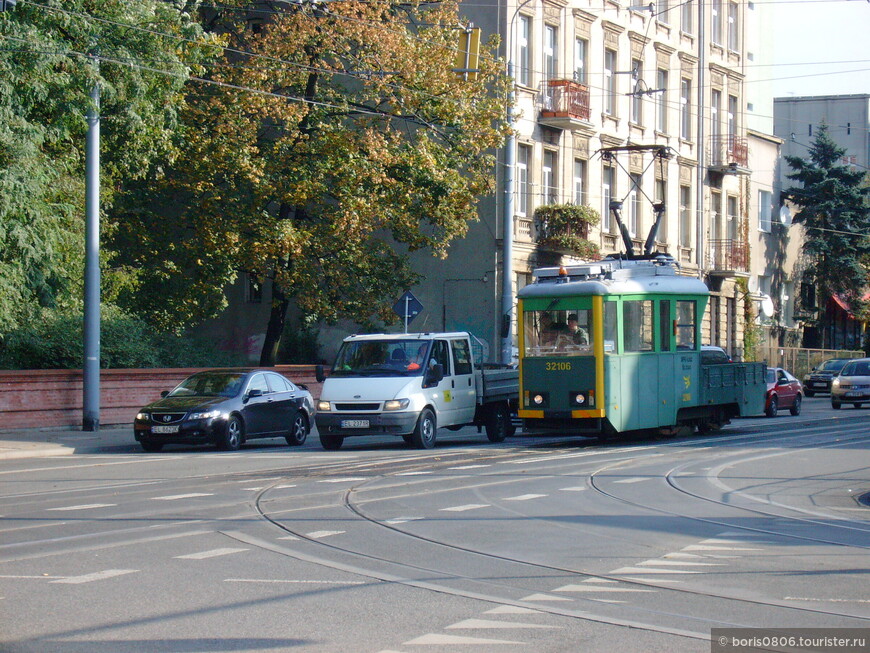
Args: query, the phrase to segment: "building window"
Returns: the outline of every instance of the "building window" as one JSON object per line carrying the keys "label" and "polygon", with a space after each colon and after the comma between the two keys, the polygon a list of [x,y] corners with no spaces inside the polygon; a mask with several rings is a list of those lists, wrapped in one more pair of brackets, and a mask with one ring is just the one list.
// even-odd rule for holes
{"label": "building window", "polygon": [[728,135],[733,138],[737,135],[737,126],[736,119],[738,111],[738,101],[737,96],[729,95],[728,102],[727,125]]}
{"label": "building window", "polygon": [[728,46],[729,50],[735,52],[739,51],[738,11],[738,4],[734,2],[729,2],[728,7]]}
{"label": "building window", "polygon": [[668,123],[667,119],[668,99],[667,89],[668,79],[668,71],[665,69],[660,69],[657,71],[656,90],[658,90],[656,108],[657,114],[656,118],[657,122],[656,126],[658,131],[663,134],[667,134]]}
{"label": "building window", "polygon": [[694,27],[693,23],[694,19],[693,4],[693,0],[688,0],[681,5],[681,31],[686,34],[694,34]]}
{"label": "building window", "polygon": [[713,0],[711,21],[712,25],[712,36],[711,34],[712,43],[719,45],[724,45],[723,36],[723,11],[722,0]]}
{"label": "building window", "polygon": [[669,0],[661,0],[654,5],[655,12],[655,16],[658,21],[667,24],[671,24]]}
{"label": "building window", "polygon": [[517,145],[517,152],[516,175],[516,189],[517,199],[516,214],[522,216],[526,216],[529,211],[530,196],[529,181],[529,166],[531,158],[531,147],[527,145]]}
{"label": "building window", "polygon": [[604,107],[604,113],[611,116],[615,115],[616,107],[616,80],[615,73],[617,56],[615,50],[606,49],[604,59],[604,84],[605,88]]}
{"label": "building window", "polygon": [[521,15],[519,18],[517,41],[518,53],[517,51],[518,74],[518,82],[522,85],[527,86],[531,86],[531,63],[530,59],[531,45],[530,40],[532,19],[528,16]]}
{"label": "building window", "polygon": [[691,80],[683,78],[681,81],[680,109],[681,113],[680,130],[680,137],[685,140],[691,140],[692,131],[691,130]]}
{"label": "building window", "polygon": [[726,228],[727,238],[731,240],[738,240],[739,236],[738,199],[736,196],[729,195],[726,200]]}
{"label": "building window", "polygon": [[758,218],[759,230],[763,232],[770,233],[771,229],[772,199],[772,192],[760,190],[758,197]]}
{"label": "building window", "polygon": [[587,76],[587,72],[588,42],[582,38],[575,38],[575,68],[574,77],[575,81],[582,84],[586,84]]}
{"label": "building window", "polygon": [[692,244],[692,218],[691,195],[691,186],[680,186],[680,243],[682,247],[690,248]]}
{"label": "building window", "polygon": [[557,152],[550,150],[545,150],[543,154],[542,177],[542,188],[544,195],[541,201],[545,204],[554,204],[558,202],[557,173]]}
{"label": "building window", "polygon": [[715,191],[711,191],[711,211],[710,234],[710,238],[713,240],[721,239],[722,235],[722,197],[721,192]]}
{"label": "building window", "polygon": [[544,73],[546,80],[558,79],[558,28],[551,25],[544,25]]}
{"label": "building window", "polygon": [[615,193],[615,170],[612,166],[604,165],[602,173],[602,199],[603,203],[602,212],[602,231],[606,233],[613,233],[613,228],[611,214],[609,206],[611,200]]}
{"label": "building window", "polygon": [[722,94],[720,90],[713,89],[711,96],[711,137],[715,147],[721,132],[721,112]]}
{"label": "building window", "polygon": [[582,205],[586,203],[585,189],[586,185],[586,171],[587,161],[580,159],[574,159],[574,173],[573,178],[574,196],[573,200],[576,205]]}
{"label": "building window", "polygon": [[629,212],[628,229],[631,236],[637,237],[640,232],[640,224],[641,204],[642,194],[640,185],[641,183],[641,176],[637,174],[630,174],[630,180],[632,185],[629,197]]}
{"label": "building window", "polygon": [[[643,110],[642,99],[642,94],[636,93],[631,96],[631,115],[630,119],[635,125],[643,125],[642,108]],[[632,59],[632,79],[634,83],[632,91],[637,91],[638,87],[637,82],[641,78],[642,62],[637,59]]]}
{"label": "building window", "polygon": [[245,300],[247,303],[258,304],[262,303],[262,286],[255,275],[249,273],[247,276],[247,282],[245,296]]}
{"label": "building window", "polygon": [[[667,182],[663,179],[656,179],[655,184],[655,195],[654,199],[656,203],[661,203],[667,206]],[[667,232],[667,213],[666,209],[661,214],[657,232],[656,241],[664,243],[668,243]]]}

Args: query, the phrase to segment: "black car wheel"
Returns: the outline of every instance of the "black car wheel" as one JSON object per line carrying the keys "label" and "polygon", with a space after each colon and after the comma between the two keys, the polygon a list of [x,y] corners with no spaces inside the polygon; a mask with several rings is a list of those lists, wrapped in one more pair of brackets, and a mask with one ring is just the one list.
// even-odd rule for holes
{"label": "black car wheel", "polygon": [[435,416],[430,409],[424,409],[421,413],[412,436],[412,442],[415,447],[421,449],[430,449],[434,447],[436,438],[436,431],[437,429]]}
{"label": "black car wheel", "polygon": [[244,426],[241,419],[238,415],[234,415],[229,418],[224,432],[218,444],[218,448],[223,450],[234,451],[239,449],[244,435]]}
{"label": "black car wheel", "polygon": [[766,417],[776,417],[778,410],[778,399],[775,395],[770,398],[770,401],[765,412]]}
{"label": "black car wheel", "polygon": [[164,446],[163,443],[148,440],[144,440],[139,442],[145,452],[153,453],[160,452]]}
{"label": "black car wheel", "polygon": [[800,394],[795,396],[794,401],[790,409],[790,415],[796,416],[800,414],[801,410],[802,398]]}
{"label": "black car wheel", "polygon": [[309,431],[308,421],[305,415],[300,410],[295,416],[289,433],[285,438],[289,446],[299,446],[305,443]]}
{"label": "black car wheel", "polygon": [[320,433],[320,440],[322,447],[326,450],[339,450],[343,444],[344,438],[343,436],[329,435]]}
{"label": "black car wheel", "polygon": [[833,409],[840,409],[841,407],[841,402],[837,400],[833,399],[832,398],[831,404]]}

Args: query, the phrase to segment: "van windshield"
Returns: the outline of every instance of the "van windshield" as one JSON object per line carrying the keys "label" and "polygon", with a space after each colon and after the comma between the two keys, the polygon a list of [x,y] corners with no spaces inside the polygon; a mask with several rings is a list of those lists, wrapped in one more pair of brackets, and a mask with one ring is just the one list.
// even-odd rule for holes
{"label": "van windshield", "polygon": [[364,340],[344,342],[339,351],[332,370],[332,376],[415,376],[422,375],[423,371],[432,362],[429,358],[430,341],[422,341],[418,339],[391,339],[387,340]]}

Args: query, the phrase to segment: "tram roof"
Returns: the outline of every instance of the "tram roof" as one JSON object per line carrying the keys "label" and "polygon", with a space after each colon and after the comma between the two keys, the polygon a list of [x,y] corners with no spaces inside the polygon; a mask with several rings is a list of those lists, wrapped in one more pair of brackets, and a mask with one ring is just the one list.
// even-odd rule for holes
{"label": "tram roof", "polygon": [[606,259],[594,263],[538,269],[533,272],[535,282],[523,288],[519,293],[519,297],[540,297],[562,295],[603,295],[645,293],[709,295],[709,289],[699,278],[677,275],[677,265],[670,256],[658,256],[651,259]]}

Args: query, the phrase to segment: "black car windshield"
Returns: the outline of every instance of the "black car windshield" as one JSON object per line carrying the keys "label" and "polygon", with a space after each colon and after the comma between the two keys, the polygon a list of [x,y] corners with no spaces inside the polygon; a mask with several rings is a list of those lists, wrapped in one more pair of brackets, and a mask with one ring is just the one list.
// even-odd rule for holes
{"label": "black car windshield", "polygon": [[232,397],[238,394],[242,385],[244,374],[240,373],[198,373],[188,378],[171,391],[168,396],[177,397],[181,396],[226,397]]}
{"label": "black car windshield", "polygon": [[430,341],[422,341],[418,339],[390,339],[388,340],[364,340],[344,342],[339,350],[332,372],[333,376],[419,376],[427,366]]}
{"label": "black car windshield", "polygon": [[848,359],[843,359],[841,360],[830,360],[826,361],[819,367],[819,371],[838,371],[842,369],[848,361]]}

